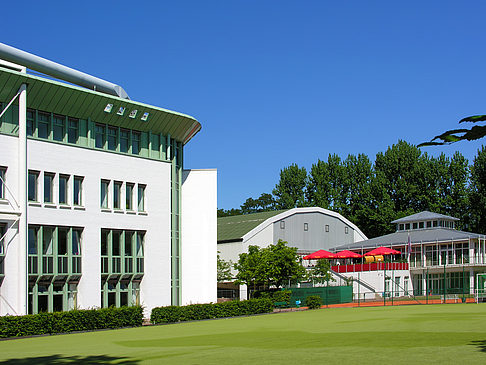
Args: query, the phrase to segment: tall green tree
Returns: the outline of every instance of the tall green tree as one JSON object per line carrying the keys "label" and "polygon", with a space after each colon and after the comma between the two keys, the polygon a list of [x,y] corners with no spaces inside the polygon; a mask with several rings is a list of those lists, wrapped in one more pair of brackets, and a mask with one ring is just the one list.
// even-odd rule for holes
{"label": "tall green tree", "polygon": [[335,281],[331,273],[331,266],[328,259],[319,259],[316,264],[311,270],[310,272],[311,278],[314,283],[327,283],[330,281]]}
{"label": "tall green tree", "polygon": [[272,244],[265,248],[261,248],[252,245],[248,247],[248,252],[239,255],[239,261],[233,266],[237,270],[236,279],[236,283],[241,284],[245,284],[254,291],[258,288],[268,289],[271,285],[279,288],[290,281],[294,282],[299,281],[305,276],[305,270],[299,262],[297,254],[297,248],[287,246],[287,242],[280,240],[275,244]]}
{"label": "tall green tree", "polygon": [[471,217],[470,220],[470,229],[475,232],[484,233],[486,232],[486,147],[482,146],[474,159],[473,164],[471,167],[471,181],[470,204]]}
{"label": "tall green tree", "polygon": [[304,167],[300,167],[296,164],[293,164],[285,168],[280,171],[280,178],[278,183],[273,191],[275,197],[277,209],[288,209],[298,207],[302,207],[306,205],[305,192],[305,188],[307,184],[307,172]]}
{"label": "tall green tree", "polygon": [[224,282],[231,281],[233,278],[231,271],[232,263],[231,261],[227,261],[221,258],[218,250],[217,259],[217,281],[220,282]]}
{"label": "tall green tree", "polygon": [[276,206],[277,204],[274,198],[271,194],[266,193],[262,193],[258,199],[248,198],[241,206],[241,210],[242,214],[247,214],[267,211],[276,210]]}

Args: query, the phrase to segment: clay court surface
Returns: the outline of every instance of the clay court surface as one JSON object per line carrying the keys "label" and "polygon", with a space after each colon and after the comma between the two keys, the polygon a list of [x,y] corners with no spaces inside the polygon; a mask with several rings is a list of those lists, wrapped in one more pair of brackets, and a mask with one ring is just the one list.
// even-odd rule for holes
{"label": "clay court surface", "polygon": [[271,314],[240,318],[215,320],[107,331],[19,339],[0,341],[0,364],[172,364],[305,364],[310,362],[320,364],[394,364],[429,363],[446,364],[460,363],[467,364],[486,364],[486,304],[443,304],[439,305],[421,305],[349,308],[332,308]]}

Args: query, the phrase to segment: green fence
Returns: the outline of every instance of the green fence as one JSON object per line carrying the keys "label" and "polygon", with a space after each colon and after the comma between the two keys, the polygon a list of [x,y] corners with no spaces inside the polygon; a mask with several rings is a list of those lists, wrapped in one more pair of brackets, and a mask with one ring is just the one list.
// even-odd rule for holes
{"label": "green fence", "polygon": [[298,288],[290,288],[291,292],[290,305],[295,307],[295,303],[300,300],[301,305],[305,305],[305,301],[308,296],[320,296],[324,305],[329,304],[335,304],[348,303],[352,302],[353,298],[352,286],[330,286],[326,287]]}

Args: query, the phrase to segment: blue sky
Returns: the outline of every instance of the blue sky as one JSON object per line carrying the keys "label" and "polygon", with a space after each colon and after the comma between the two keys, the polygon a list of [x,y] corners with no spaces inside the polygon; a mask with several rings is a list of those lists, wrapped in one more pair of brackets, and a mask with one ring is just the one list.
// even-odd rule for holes
{"label": "blue sky", "polygon": [[[484,18],[486,3],[479,1],[410,1],[401,3],[388,1],[214,1],[87,1],[79,2],[57,1],[10,3],[2,4],[2,42],[122,85],[132,99],[192,115],[202,123],[203,129],[185,148],[185,168],[218,168],[218,208],[238,208],[249,197],[257,197],[264,192],[271,192],[278,180],[280,170],[293,162],[308,169],[319,159],[327,159],[328,154],[335,153],[344,158],[349,154],[366,153],[373,161],[376,154],[401,139],[417,144],[447,129],[456,128],[458,120],[466,116],[486,113],[485,39]],[[483,141],[423,149],[434,156],[442,152],[451,155],[458,149],[471,161]]]}

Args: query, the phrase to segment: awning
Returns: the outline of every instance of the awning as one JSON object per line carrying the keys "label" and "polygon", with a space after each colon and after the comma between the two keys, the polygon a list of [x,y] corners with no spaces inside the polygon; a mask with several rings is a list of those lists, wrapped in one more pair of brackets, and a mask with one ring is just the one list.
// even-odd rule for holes
{"label": "awning", "polygon": [[387,255],[396,254],[401,254],[401,252],[390,248],[384,247],[379,247],[377,248],[372,250],[364,254],[364,256]]}
{"label": "awning", "polygon": [[314,259],[325,259],[336,258],[336,255],[328,251],[324,250],[319,250],[309,255],[303,257],[303,259],[309,260]]}
{"label": "awning", "polygon": [[335,257],[344,259],[347,258],[361,258],[362,256],[362,255],[348,250],[344,250],[335,254]]}

